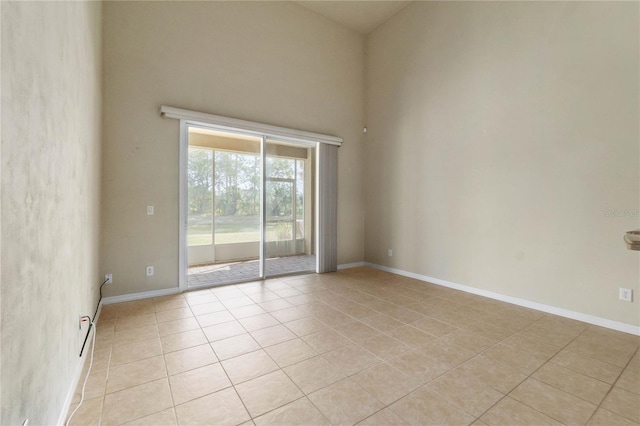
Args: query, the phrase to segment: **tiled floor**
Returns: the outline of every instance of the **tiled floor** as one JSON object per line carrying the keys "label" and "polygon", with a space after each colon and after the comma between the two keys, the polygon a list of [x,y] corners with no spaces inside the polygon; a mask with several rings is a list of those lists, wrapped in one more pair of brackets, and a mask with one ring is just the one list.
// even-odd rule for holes
{"label": "tiled floor", "polygon": [[71,424],[93,424],[328,425],[533,424],[640,424],[640,337],[609,330],[367,268],[357,268],[330,274],[298,276],[218,288],[153,299],[103,306],[98,328],[94,366],[88,383],[86,400]]}
{"label": "tiled floor", "polygon": [[[259,260],[248,260],[250,261],[237,262],[222,264],[215,264],[190,267],[188,270],[188,287],[194,287],[216,285],[223,283],[229,283],[249,280],[254,279],[259,276]],[[284,257],[267,259],[265,263],[267,276],[271,276],[304,272],[316,271],[316,255],[297,255]]]}

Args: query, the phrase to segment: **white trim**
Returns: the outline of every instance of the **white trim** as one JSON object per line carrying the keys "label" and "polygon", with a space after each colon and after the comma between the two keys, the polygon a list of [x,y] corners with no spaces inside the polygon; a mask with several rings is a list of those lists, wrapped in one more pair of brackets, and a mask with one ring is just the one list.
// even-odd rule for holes
{"label": "white trim", "polygon": [[[260,201],[260,233],[259,256],[259,279],[265,279],[266,275],[266,258],[267,254],[266,245],[266,236],[267,214],[266,206],[267,192],[266,184],[267,180],[267,172],[266,168],[267,162],[267,136],[262,136],[260,144],[260,191],[259,195]],[[295,228],[292,228],[292,232],[295,236]],[[213,180],[215,183],[215,176]]]}
{"label": "white trim", "polygon": [[337,265],[337,270],[341,270],[359,267],[367,266],[370,265],[365,262],[355,262],[353,263],[341,264]]}
{"label": "white trim", "polygon": [[163,289],[144,292],[127,294],[123,295],[107,297],[103,298],[102,304],[108,304],[124,302],[144,299],[149,298],[181,293],[180,288],[177,287],[173,288]]}
{"label": "white trim", "polygon": [[313,214],[314,240],[314,248],[316,256],[315,261],[315,273],[319,273],[320,269],[320,262],[321,244],[319,236],[320,236],[320,227],[318,218],[320,217],[320,190],[319,192],[320,184],[320,171],[319,167],[320,151],[319,147],[317,146],[314,153],[315,153],[314,166],[313,168],[314,172],[314,186],[313,195],[314,199],[313,208],[314,213]]}
{"label": "white trim", "polygon": [[640,335],[640,327],[591,315],[526,300],[489,291],[436,278],[426,276],[398,269],[366,262],[365,265],[377,269],[426,282],[494,299],[548,313],[611,329],[635,335]]}
{"label": "white trim", "polygon": [[64,425],[70,409],[77,386],[80,381],[82,373],[86,359],[86,351],[82,358],[78,358],[78,362],[76,366],[72,381],[63,405],[63,408],[56,424],[59,425]]}
{"label": "white trim", "polygon": [[240,131],[245,134],[249,134],[259,136],[265,136],[282,140],[296,142],[311,142],[324,143],[332,145],[341,146],[343,142],[342,138],[333,136],[265,124],[205,113],[176,108],[167,106],[161,106],[160,111],[160,116],[187,121],[192,124],[202,124],[210,127],[214,126],[222,130],[233,131]]}
{"label": "white trim", "polygon": [[[79,361],[76,366],[73,378],[62,408],[61,413],[56,424],[59,425],[64,425],[66,421],[75,393],[77,387],[80,381],[81,377],[87,358],[88,350],[86,350],[82,357],[78,357]],[[96,333],[96,328],[102,309],[102,302],[100,302],[94,320],[94,327],[92,327],[93,332]]]}
{"label": "white trim", "polygon": [[180,173],[179,178],[179,247],[178,260],[179,264],[178,273],[178,286],[181,291],[185,291],[188,287],[188,264],[187,229],[188,181],[187,175],[188,161],[188,124],[184,121],[180,119],[179,164]]}

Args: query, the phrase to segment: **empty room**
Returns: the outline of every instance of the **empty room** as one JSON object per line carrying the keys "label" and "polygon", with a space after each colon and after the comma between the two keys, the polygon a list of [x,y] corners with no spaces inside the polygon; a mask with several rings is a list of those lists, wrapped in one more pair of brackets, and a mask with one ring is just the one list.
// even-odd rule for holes
{"label": "empty room", "polygon": [[515,425],[640,425],[640,2],[343,1],[1,1],[0,396],[2,425]]}

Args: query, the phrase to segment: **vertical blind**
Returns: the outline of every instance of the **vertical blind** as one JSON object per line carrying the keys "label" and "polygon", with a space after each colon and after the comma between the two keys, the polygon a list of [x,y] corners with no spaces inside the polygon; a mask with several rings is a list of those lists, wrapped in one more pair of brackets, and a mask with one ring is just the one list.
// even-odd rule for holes
{"label": "vertical blind", "polygon": [[317,187],[317,204],[318,208],[317,229],[317,255],[318,273],[337,271],[337,156],[338,146],[325,144],[319,144],[317,151],[318,182]]}

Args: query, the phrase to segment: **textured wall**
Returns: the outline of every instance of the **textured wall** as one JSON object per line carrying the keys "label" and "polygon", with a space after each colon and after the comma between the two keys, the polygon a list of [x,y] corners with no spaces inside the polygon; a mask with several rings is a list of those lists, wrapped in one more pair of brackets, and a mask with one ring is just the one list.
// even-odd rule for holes
{"label": "textured wall", "polygon": [[[108,289],[108,296],[178,287],[178,242],[179,122],[158,116],[159,106],[166,105],[343,137],[345,141],[339,152],[339,263],[362,261],[364,255],[361,130],[363,125],[363,37],[358,34],[290,2],[109,2],[104,4],[104,70],[103,245],[101,269],[114,274],[114,285]],[[145,265],[155,265],[154,277],[145,277]],[[155,215],[146,216],[146,205],[155,205]]]}
{"label": "textured wall", "polygon": [[2,254],[1,289],[1,425],[21,424],[28,417],[30,425],[55,424],[60,416],[79,361],[78,355],[82,337],[77,329],[79,314],[93,314],[97,297],[99,280],[98,271],[100,135],[101,4],[91,2],[1,2],[2,36],[1,225]]}
{"label": "textured wall", "polygon": [[[638,2],[414,2],[368,36],[366,42],[367,101],[366,174],[366,261],[629,324],[640,326],[640,253],[627,250],[622,238],[625,231],[639,227],[638,209],[640,202]],[[636,299],[632,304],[618,301],[618,287],[634,288]],[[387,257],[387,249],[394,249],[393,257]]]}

